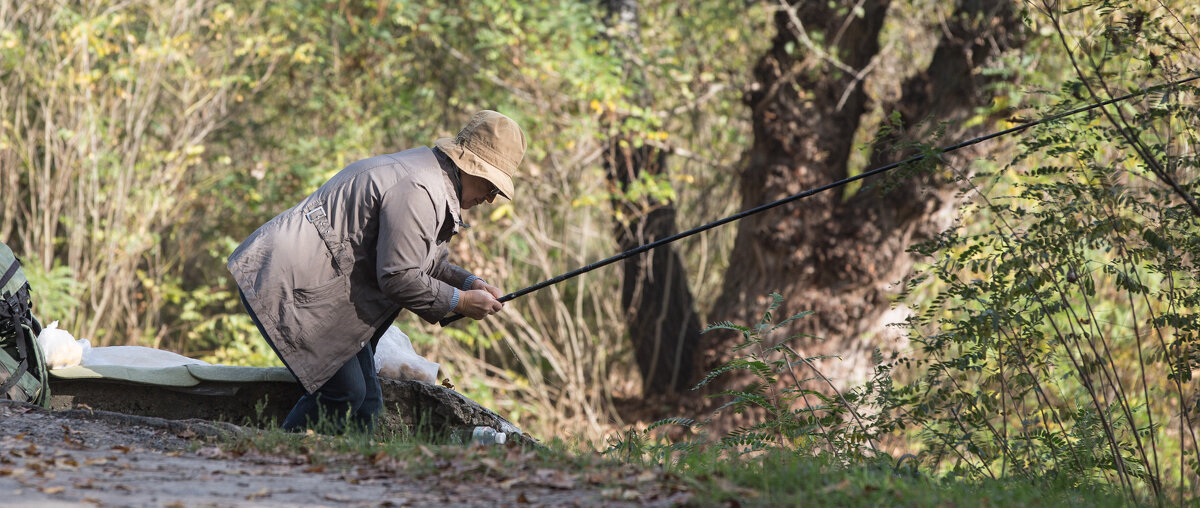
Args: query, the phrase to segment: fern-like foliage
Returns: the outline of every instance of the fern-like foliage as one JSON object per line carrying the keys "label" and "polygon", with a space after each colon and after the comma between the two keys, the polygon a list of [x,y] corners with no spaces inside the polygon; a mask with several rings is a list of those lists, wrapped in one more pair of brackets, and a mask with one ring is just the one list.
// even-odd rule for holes
{"label": "fern-like foliage", "polygon": [[[905,384],[888,382],[872,387],[895,429],[914,429],[924,444],[920,457],[928,466],[971,477],[1016,476],[1114,484],[1128,491],[1164,495],[1167,475],[1177,492],[1192,492],[1200,480],[1196,437],[1200,418],[1196,383],[1191,379],[1200,363],[1200,220],[1178,191],[1196,193],[1199,161],[1190,148],[1200,137],[1196,88],[1185,86],[1171,92],[1189,101],[1166,100],[1158,106],[1130,105],[1125,125],[1115,126],[1103,116],[1081,117],[1032,129],[1021,141],[1019,154],[1000,171],[960,176],[963,193],[972,197],[960,212],[962,218],[948,230],[910,249],[926,261],[921,273],[905,286],[903,296],[916,311],[907,324],[917,355],[884,367],[904,371]],[[1075,81],[1070,89],[1083,90],[1089,83]],[[1154,165],[1173,169],[1162,175]]]}
{"label": "fern-like foliage", "polygon": [[[715,391],[710,397],[724,399],[703,422],[682,418],[670,418],[654,422],[641,431],[631,430],[612,442],[605,453],[630,460],[669,467],[680,464],[691,453],[716,453],[722,455],[745,455],[771,449],[785,449],[805,454],[824,453],[841,460],[855,460],[873,456],[873,441],[877,436],[870,423],[864,423],[852,406],[864,397],[859,393],[831,393],[816,387],[833,386],[816,368],[816,363],[833,356],[802,356],[790,345],[798,340],[815,338],[804,334],[790,336],[776,343],[768,343],[770,333],[812,314],[804,311],[776,322],[774,315],[782,305],[783,297],[774,292],[768,306],[754,325],[747,326],[725,321],[711,324],[703,331],[726,330],[741,333],[742,341],[729,349],[734,356],[711,370],[693,389],[699,389],[718,383],[726,383],[727,389]],[[670,441],[660,432],[681,427],[688,431],[698,431],[709,426],[721,414],[745,414],[755,416],[755,421],[707,440]]]}

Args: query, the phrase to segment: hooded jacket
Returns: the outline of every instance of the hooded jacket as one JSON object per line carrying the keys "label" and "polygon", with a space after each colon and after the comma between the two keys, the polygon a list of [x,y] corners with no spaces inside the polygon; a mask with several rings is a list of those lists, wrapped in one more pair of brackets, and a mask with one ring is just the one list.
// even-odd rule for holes
{"label": "hooded jacket", "polygon": [[393,154],[377,156],[352,163],[295,206],[272,219],[249,236],[230,256],[226,265],[279,355],[309,393],[316,391],[402,309],[408,309],[432,324],[452,310],[456,290],[473,277],[469,272],[447,261],[447,243],[459,230],[459,199],[452,178],[441,168],[431,148],[423,147]]}

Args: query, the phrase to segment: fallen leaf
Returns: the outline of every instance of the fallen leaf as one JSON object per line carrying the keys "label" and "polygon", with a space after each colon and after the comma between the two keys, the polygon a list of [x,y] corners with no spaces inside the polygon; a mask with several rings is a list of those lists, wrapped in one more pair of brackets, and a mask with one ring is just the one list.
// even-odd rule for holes
{"label": "fallen leaf", "polygon": [[848,479],[844,479],[837,483],[829,485],[823,488],[822,491],[824,493],[830,493],[846,489],[850,485],[850,481]]}
{"label": "fallen leaf", "polygon": [[88,466],[95,465],[99,465],[107,463],[109,459],[101,458],[94,458],[85,460],[84,464]]}
{"label": "fallen leaf", "polygon": [[496,459],[488,457],[480,458],[479,462],[488,468],[494,471],[503,471],[503,468],[500,462]]}
{"label": "fallen leaf", "polygon": [[116,451],[120,451],[122,453],[127,453],[132,449],[128,446],[122,445],[114,445],[111,449]]}
{"label": "fallen leaf", "polygon": [[62,441],[67,444],[76,449],[81,449],[85,447],[82,440],[78,437],[72,435],[70,431],[64,432]]}
{"label": "fallen leaf", "polygon": [[90,412],[94,411],[91,407],[86,404],[81,403],[77,403],[75,407],[77,409],[86,410]]}
{"label": "fallen leaf", "polygon": [[530,501],[526,495],[526,494],[522,492],[523,493],[519,493],[516,499],[516,503],[526,504],[530,503]]}
{"label": "fallen leaf", "polygon": [[423,445],[418,445],[418,450],[424,455],[429,458],[433,458],[435,455],[430,449]]}
{"label": "fallen leaf", "polygon": [[500,489],[505,490],[510,490],[514,486],[520,483],[526,482],[529,478],[522,476],[520,477],[515,477],[509,478],[500,482],[499,485]]}
{"label": "fallen leaf", "polygon": [[309,473],[322,473],[326,470],[326,466],[322,464],[320,465],[314,465],[303,469],[304,472]]}
{"label": "fallen leaf", "polygon": [[217,458],[222,457],[223,453],[220,448],[213,446],[198,449],[195,453],[199,456],[209,458]]}
{"label": "fallen leaf", "polygon": [[453,390],[456,387],[450,382],[449,378],[444,378],[441,383],[443,387]]}
{"label": "fallen leaf", "polygon": [[271,491],[267,488],[264,488],[259,491],[255,493],[246,496],[246,500],[254,500],[261,497],[269,496]]}
{"label": "fallen leaf", "polygon": [[57,494],[63,492],[66,488],[62,486],[55,486],[53,487],[44,487],[40,489],[42,493],[49,494]]}
{"label": "fallen leaf", "polygon": [[197,435],[189,426],[182,431],[176,434],[176,436],[185,439],[190,439],[196,437]]}
{"label": "fallen leaf", "polygon": [[558,489],[565,490],[570,490],[576,488],[576,475],[561,473],[556,475],[544,483],[547,486]]}

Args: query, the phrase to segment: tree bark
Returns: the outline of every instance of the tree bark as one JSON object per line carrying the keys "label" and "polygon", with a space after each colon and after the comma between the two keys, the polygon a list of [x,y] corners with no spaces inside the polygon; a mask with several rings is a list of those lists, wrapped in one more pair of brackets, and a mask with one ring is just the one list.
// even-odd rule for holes
{"label": "tree bark", "polygon": [[[700,333],[699,318],[694,310],[695,303],[688,285],[688,275],[679,254],[670,246],[664,246],[623,261],[622,307],[627,313],[628,329],[642,381],[643,395],[678,393],[686,390],[697,381],[694,369],[693,352]],[[616,189],[613,205],[618,212],[616,219],[616,236],[619,249],[624,251],[677,233],[675,208],[669,203],[645,197],[636,202],[622,198],[623,190],[643,174],[660,175],[665,173],[665,153],[647,145],[634,149],[623,137],[612,138],[604,157],[609,179]]]}
{"label": "tree bark", "polygon": [[[700,324],[682,260],[672,246],[663,246],[651,252],[630,258],[622,263],[622,307],[627,313],[627,327],[642,381],[643,398],[653,394],[667,394],[685,391],[697,380],[692,354],[699,336]],[[624,128],[625,117],[609,117],[618,127],[605,146],[604,165],[611,188],[618,248],[623,251],[675,234],[677,230],[674,204],[648,195],[632,200],[625,194],[629,186],[647,175],[659,177],[666,175],[665,155],[661,150],[636,143],[637,134]],[[605,0],[609,24],[615,28],[618,46],[629,53],[639,44],[637,6],[636,0]],[[638,71],[630,62],[626,64],[626,73],[637,87],[643,86]],[[634,102],[646,102],[637,96],[629,98]]]}
{"label": "tree bark", "polygon": [[[849,383],[869,372],[869,353],[874,347],[868,333],[883,328],[879,318],[890,308],[891,285],[907,276],[914,260],[904,251],[913,241],[941,230],[954,204],[951,182],[926,175],[895,180],[887,192],[873,181],[848,200],[839,191],[823,192],[788,206],[740,221],[731,264],[711,320],[753,321],[761,314],[768,294],[776,290],[786,298],[779,318],[805,310],[816,311],[810,318],[798,320],[783,334],[809,333],[825,340],[795,344],[807,354],[841,354],[846,360],[828,368]],[[752,110],[755,141],[746,158],[740,184],[745,209],[847,177],[849,156],[855,133],[869,105],[860,80],[802,47],[797,25],[786,10],[776,13],[777,32],[771,47],[755,67],[758,88],[747,95],[746,103]],[[930,130],[927,124],[911,129],[923,117],[961,123],[988,101],[980,93],[983,82],[975,70],[998,50],[1015,44],[1020,9],[1012,1],[958,0],[954,14],[942,24],[943,32],[930,65],[903,83],[901,99],[883,109],[899,111],[902,129],[875,145],[870,167],[898,159],[883,146],[902,141],[922,139]],[[796,2],[795,14],[811,40],[830,41],[823,51],[853,69],[864,69],[880,51],[878,38],[890,2],[886,0],[862,1],[863,16],[846,18],[827,2]],[[727,351],[735,336],[706,336],[703,361],[710,367]],[[952,140],[966,131],[952,128],[946,133]],[[844,8],[857,2],[840,2]]]}

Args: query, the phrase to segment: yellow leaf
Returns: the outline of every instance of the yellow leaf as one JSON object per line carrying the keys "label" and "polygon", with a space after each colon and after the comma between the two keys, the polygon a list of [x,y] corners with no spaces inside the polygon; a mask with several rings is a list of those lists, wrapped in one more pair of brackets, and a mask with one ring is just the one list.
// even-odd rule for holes
{"label": "yellow leaf", "polygon": [[498,206],[493,210],[489,216],[489,220],[493,222],[497,221],[509,215],[511,215],[512,211],[512,207],[511,203],[505,203]]}

